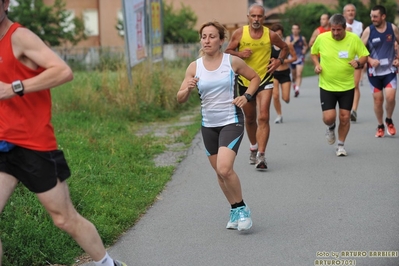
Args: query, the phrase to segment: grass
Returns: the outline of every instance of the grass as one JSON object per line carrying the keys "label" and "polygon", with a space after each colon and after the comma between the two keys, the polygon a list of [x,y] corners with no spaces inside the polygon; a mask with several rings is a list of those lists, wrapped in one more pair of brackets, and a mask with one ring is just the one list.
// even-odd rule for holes
{"label": "grass", "polygon": [[[79,212],[95,224],[106,246],[112,245],[120,235],[133,225],[154,201],[174,172],[174,166],[156,167],[152,159],[166,149],[165,144],[175,141],[183,142],[188,146],[201,125],[197,117],[193,126],[171,130],[183,131],[176,141],[166,137],[156,137],[151,133],[138,136],[134,133],[150,122],[157,121],[165,123],[175,121],[180,114],[198,105],[198,96],[193,94],[188,104],[179,106],[176,101],[176,94],[184,75],[184,68],[176,66],[152,66],[150,71],[148,65],[143,64],[133,70],[133,85],[129,84],[123,68],[117,71],[77,72],[74,81],[52,90],[53,100],[53,120],[59,147],[64,153],[71,169],[72,175],[68,182],[73,203]],[[2,213],[0,227],[0,233],[4,250],[3,265],[50,265],[55,264],[72,265],[83,252],[77,244],[67,235],[54,226],[49,216],[38,202],[36,197],[20,184]]]}

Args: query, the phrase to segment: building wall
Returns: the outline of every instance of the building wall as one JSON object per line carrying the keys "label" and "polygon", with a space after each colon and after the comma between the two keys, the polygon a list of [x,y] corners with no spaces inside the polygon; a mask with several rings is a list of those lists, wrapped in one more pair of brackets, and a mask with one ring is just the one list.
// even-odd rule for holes
{"label": "building wall", "polygon": [[[80,47],[97,47],[101,46],[106,47],[124,47],[124,42],[123,38],[119,36],[116,29],[118,14],[121,10],[122,0],[65,0],[67,10],[73,11],[76,17],[82,17],[85,11],[90,10],[97,10],[98,14],[98,35],[94,36],[89,36],[88,39],[83,41],[76,46]],[[236,28],[247,23],[247,18],[248,0],[163,0],[168,4],[172,4],[175,10],[179,10],[182,3],[194,11],[198,18],[195,28],[197,31],[204,22],[209,21],[216,20],[226,26],[231,33]],[[42,0],[46,5],[53,5],[56,0]]]}
{"label": "building wall", "polygon": [[[76,46],[80,47],[97,47],[101,46],[106,47],[120,47],[124,46],[124,39],[118,35],[116,28],[118,16],[118,12],[121,11],[121,0],[65,0],[66,4],[66,9],[74,12],[76,17],[82,17],[85,11],[90,10],[96,10],[98,14],[98,35],[90,36],[85,40],[81,42]],[[43,2],[48,5],[53,5],[56,0],[44,0]]]}

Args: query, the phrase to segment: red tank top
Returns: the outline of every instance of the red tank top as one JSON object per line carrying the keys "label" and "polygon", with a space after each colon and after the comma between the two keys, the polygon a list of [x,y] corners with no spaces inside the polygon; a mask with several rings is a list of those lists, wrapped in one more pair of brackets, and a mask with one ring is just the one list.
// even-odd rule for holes
{"label": "red tank top", "polygon": [[[57,149],[57,145],[53,127],[51,124],[51,99],[50,90],[46,89],[38,92],[28,93],[21,97],[17,95],[10,99],[0,101],[0,140],[4,140],[19,146],[29,149],[40,151],[49,151]],[[13,23],[5,35],[0,41],[0,81],[9,84],[16,80],[24,80],[36,76],[46,69],[39,67],[34,70],[29,68],[17,60],[14,55],[11,42],[11,37],[17,28],[22,27],[19,23]]]}
{"label": "red tank top", "polygon": [[324,27],[320,26],[318,28],[320,34],[325,32],[330,31],[330,28],[326,29]]}

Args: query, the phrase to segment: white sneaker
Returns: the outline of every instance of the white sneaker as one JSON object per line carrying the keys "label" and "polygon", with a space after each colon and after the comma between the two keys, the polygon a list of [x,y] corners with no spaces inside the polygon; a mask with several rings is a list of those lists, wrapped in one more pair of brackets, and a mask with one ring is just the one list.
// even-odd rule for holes
{"label": "white sneaker", "polygon": [[338,144],[336,151],[336,155],[339,157],[347,156],[347,153],[344,147],[345,146],[339,145]]}
{"label": "white sneaker", "polygon": [[256,162],[257,148],[256,150],[252,150],[250,149],[249,164],[253,165],[257,163]]}
{"label": "white sneaker", "polygon": [[256,163],[255,168],[258,170],[267,170],[267,165],[265,156],[264,154],[262,155],[257,155],[256,158]]}
{"label": "white sneaker", "polygon": [[327,128],[325,136],[326,136],[327,141],[329,145],[333,145],[334,144],[336,139],[335,136],[335,129],[333,130],[329,130],[331,129]]}
{"label": "white sneaker", "polygon": [[274,122],[276,124],[278,124],[283,123],[283,119],[282,116],[277,116],[277,117]]}

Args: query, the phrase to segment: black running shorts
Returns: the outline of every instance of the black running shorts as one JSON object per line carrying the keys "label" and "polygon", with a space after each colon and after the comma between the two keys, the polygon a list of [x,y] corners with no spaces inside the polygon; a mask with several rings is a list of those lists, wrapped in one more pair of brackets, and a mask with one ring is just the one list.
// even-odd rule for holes
{"label": "black running shorts", "polygon": [[329,110],[337,108],[336,107],[337,102],[339,105],[339,109],[347,110],[351,111],[352,109],[353,100],[354,96],[354,88],[347,91],[339,92],[337,92],[327,91],[321,88],[320,89],[320,99],[322,111],[323,111]]}
{"label": "black running shorts", "polygon": [[244,134],[244,127],[243,123],[237,123],[235,124],[230,124],[225,126],[219,127],[202,127],[201,130],[206,151],[206,155],[210,156],[218,153],[219,147],[225,147],[229,148],[237,153]]}
{"label": "black running shorts", "polygon": [[70,176],[70,170],[64,157],[63,152],[59,150],[44,152],[30,150],[17,146],[8,152],[0,152],[0,172],[4,172],[15,177],[27,187],[31,192],[38,193],[46,192],[56,186],[57,180],[64,181]]}

